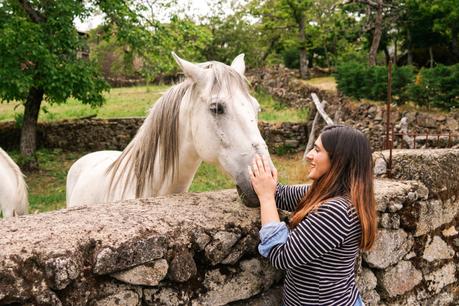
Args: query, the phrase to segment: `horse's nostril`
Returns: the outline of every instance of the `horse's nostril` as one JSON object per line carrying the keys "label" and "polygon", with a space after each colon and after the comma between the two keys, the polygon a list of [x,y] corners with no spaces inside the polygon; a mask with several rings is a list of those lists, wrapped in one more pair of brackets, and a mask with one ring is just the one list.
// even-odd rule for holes
{"label": "horse's nostril", "polygon": [[259,202],[257,197],[255,196],[257,195],[246,194],[242,189],[240,186],[236,185],[236,188],[240,198],[242,202],[245,206],[251,207],[255,207],[259,206]]}

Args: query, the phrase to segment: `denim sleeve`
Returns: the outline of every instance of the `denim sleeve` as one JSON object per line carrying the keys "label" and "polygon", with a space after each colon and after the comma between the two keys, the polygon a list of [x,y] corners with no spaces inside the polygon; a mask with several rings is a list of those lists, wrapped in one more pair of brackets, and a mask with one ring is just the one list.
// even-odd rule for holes
{"label": "denim sleeve", "polygon": [[259,252],[262,256],[267,257],[269,253],[274,246],[279,244],[283,244],[287,241],[288,235],[288,229],[285,222],[272,222],[267,224],[263,225],[259,233],[260,239],[261,241],[258,247]]}

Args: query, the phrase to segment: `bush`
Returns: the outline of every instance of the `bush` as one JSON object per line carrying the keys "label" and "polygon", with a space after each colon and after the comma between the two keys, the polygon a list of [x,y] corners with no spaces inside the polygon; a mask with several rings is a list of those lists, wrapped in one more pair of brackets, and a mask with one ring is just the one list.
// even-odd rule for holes
{"label": "bush", "polygon": [[294,69],[298,69],[300,68],[299,57],[299,49],[296,47],[290,47],[283,51],[282,54],[284,64],[287,68]]}
{"label": "bush", "polygon": [[[386,66],[374,66],[370,67],[366,64],[355,61],[343,62],[337,66],[337,70],[335,75],[338,88],[343,94],[357,98],[364,98],[385,101],[387,98],[387,89],[388,71]],[[403,67],[394,67],[392,75],[392,94],[394,101],[398,104],[404,103],[407,99],[406,89],[408,85],[414,81],[415,75],[414,67],[409,66]]]}
{"label": "bush", "polygon": [[449,66],[439,65],[433,68],[424,68],[419,72],[415,82],[410,85],[407,90],[407,95],[418,104],[423,106],[440,108],[446,110],[450,110],[454,108],[459,108],[459,64]]}

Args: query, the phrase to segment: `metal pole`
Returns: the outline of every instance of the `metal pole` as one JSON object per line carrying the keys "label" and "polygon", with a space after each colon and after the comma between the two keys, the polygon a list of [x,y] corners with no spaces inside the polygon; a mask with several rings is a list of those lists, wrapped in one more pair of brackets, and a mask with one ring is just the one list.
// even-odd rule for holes
{"label": "metal pole", "polygon": [[390,149],[389,157],[387,173],[388,177],[391,177],[392,158],[393,136],[393,128],[392,131],[392,136],[389,140],[389,134],[391,127],[390,113],[391,109],[392,97],[392,60],[393,59],[389,58],[388,65],[388,75],[387,92],[386,115],[386,149]]}

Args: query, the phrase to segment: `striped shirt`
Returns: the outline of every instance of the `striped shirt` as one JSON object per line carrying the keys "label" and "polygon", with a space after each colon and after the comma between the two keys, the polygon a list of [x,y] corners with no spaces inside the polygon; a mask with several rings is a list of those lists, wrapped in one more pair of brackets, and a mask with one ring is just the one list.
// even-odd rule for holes
{"label": "striped shirt", "polygon": [[[269,253],[268,257],[274,267],[286,271],[283,302],[285,306],[300,305],[354,305],[359,295],[355,282],[355,261],[358,254],[361,235],[360,224],[357,213],[350,201],[344,197],[338,197],[326,201],[315,211],[307,215],[294,229],[290,231],[286,242],[273,247]],[[276,192],[276,203],[278,208],[293,212],[309,186],[304,185],[298,186],[285,186],[278,184]]]}

